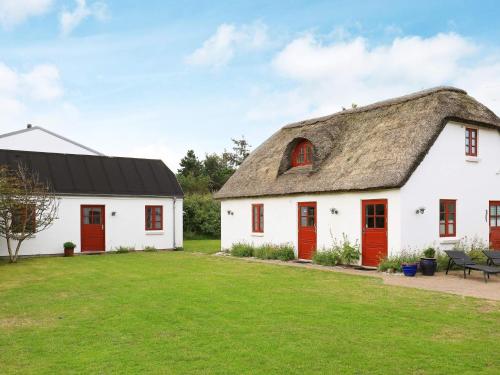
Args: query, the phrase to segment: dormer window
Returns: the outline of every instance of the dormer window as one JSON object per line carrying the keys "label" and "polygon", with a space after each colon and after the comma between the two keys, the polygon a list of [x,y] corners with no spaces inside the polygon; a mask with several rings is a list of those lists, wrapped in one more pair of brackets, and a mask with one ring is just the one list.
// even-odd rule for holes
{"label": "dormer window", "polygon": [[478,130],[474,128],[466,128],[465,131],[465,152],[466,156],[477,156],[478,154]]}
{"label": "dormer window", "polygon": [[308,165],[312,165],[313,161],[313,146],[310,141],[306,140],[301,140],[295,147],[292,153],[292,167]]}

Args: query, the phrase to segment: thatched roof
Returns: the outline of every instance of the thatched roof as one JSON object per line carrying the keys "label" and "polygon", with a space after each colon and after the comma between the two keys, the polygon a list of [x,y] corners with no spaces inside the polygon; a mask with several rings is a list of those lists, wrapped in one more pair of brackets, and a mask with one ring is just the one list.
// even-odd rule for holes
{"label": "thatched roof", "polygon": [[[400,187],[404,185],[426,154],[448,121],[453,120],[494,128],[500,130],[500,119],[490,110],[462,90],[450,87],[435,88],[318,118],[286,125],[251,153],[237,171],[214,197],[221,199],[229,198],[343,191],[350,191]],[[290,151],[300,139],[308,139],[314,144],[314,161],[312,166],[290,168]]]}

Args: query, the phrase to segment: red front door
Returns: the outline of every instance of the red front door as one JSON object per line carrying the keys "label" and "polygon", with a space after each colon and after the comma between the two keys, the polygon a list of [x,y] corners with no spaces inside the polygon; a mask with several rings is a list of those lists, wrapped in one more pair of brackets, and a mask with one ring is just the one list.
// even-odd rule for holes
{"label": "red front door", "polygon": [[81,251],[105,251],[105,207],[100,205],[81,205]]}
{"label": "red front door", "polygon": [[490,201],[489,210],[490,215],[489,216],[490,233],[489,240],[491,249],[500,250],[500,201]]}
{"label": "red front door", "polygon": [[386,199],[379,200],[362,200],[362,264],[366,266],[378,266],[381,258],[386,257],[388,252],[387,227],[387,201]]}
{"label": "red front door", "polygon": [[316,202],[300,202],[298,205],[298,259],[311,259],[316,250],[317,236],[316,232],[317,222],[316,208],[317,206]]}

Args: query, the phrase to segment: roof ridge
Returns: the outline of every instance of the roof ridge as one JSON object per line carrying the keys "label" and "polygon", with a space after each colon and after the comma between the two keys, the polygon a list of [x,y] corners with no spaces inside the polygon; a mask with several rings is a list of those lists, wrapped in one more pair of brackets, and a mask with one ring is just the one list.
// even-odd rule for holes
{"label": "roof ridge", "polygon": [[400,104],[440,92],[445,91],[455,92],[467,95],[465,90],[451,86],[439,86],[432,88],[418,91],[413,93],[379,101],[356,108],[347,109],[327,115],[291,123],[282,127],[282,129],[302,127],[308,125],[312,125],[335,117],[349,114],[366,112],[394,105]]}

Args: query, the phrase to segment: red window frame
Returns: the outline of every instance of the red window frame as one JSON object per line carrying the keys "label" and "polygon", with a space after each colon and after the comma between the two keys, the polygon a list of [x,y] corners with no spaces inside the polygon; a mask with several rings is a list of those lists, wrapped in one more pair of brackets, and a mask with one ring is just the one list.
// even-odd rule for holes
{"label": "red window frame", "polygon": [[252,232],[255,233],[263,233],[264,231],[264,205],[262,204],[252,204]]}
{"label": "red window frame", "polygon": [[[149,231],[154,230],[163,230],[163,206],[159,205],[146,205],[145,208],[145,230]],[[156,209],[160,209],[160,219],[158,220],[157,221]],[[155,225],[159,223],[159,228]],[[149,217],[149,222],[148,220]]]}
{"label": "red window frame", "polygon": [[292,153],[292,167],[308,165],[311,165],[313,161],[313,152],[314,148],[311,142],[307,140],[301,140],[295,147]]}
{"label": "red window frame", "polygon": [[478,154],[478,129],[474,128],[468,128],[468,126],[465,130],[465,152],[466,156],[477,156]]}
{"label": "red window frame", "polygon": [[[456,235],[457,218],[456,209],[456,200],[450,199],[441,199],[439,209],[439,231],[440,237],[455,237]],[[450,224],[452,227],[452,231],[450,231]],[[444,230],[442,230],[442,225],[444,225]]]}

